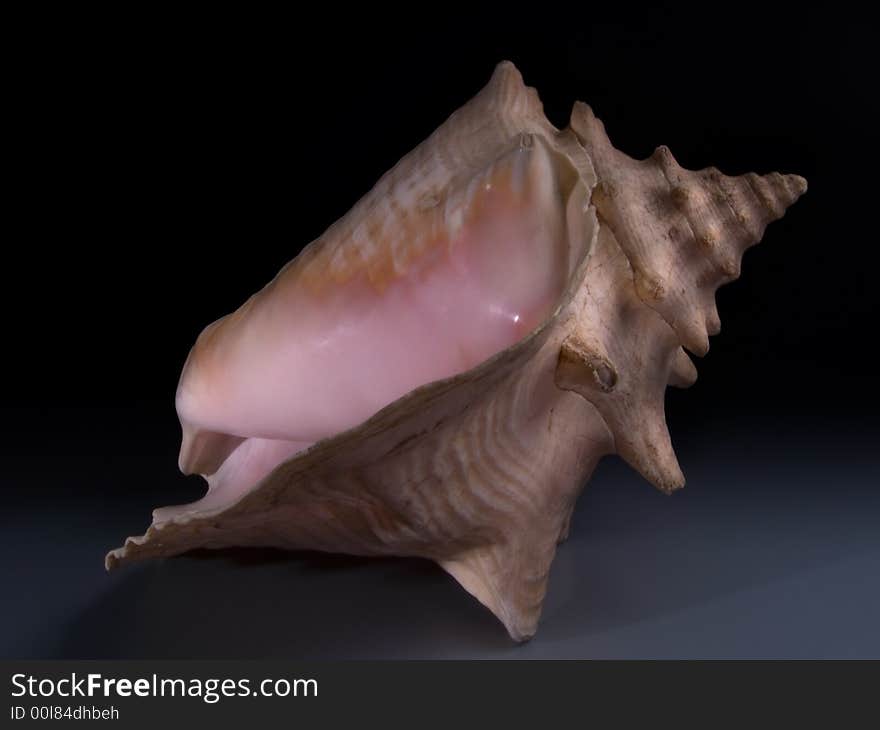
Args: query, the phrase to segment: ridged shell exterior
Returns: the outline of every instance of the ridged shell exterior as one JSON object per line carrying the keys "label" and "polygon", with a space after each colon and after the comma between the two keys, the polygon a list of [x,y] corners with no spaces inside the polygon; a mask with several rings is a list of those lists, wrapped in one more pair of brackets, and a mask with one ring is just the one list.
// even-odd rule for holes
{"label": "ridged shell exterior", "polygon": [[[424,186],[424,179],[452,179],[482,164],[481,150],[498,150],[532,134],[566,157],[579,180],[569,205],[569,235],[577,239],[571,281],[552,316],[525,339],[464,374],[423,386],[392,403],[360,426],[319,443],[281,465],[240,500],[221,509],[186,513],[154,525],[107,556],[108,569],[133,560],[177,554],[191,549],[247,545],[305,548],[362,555],[411,555],[434,559],[498,616],[516,641],[534,635],[557,543],[566,536],[573,506],[600,457],[616,451],[660,489],[668,492],[684,484],[665,423],[663,401],[666,384],[687,386],[697,374],[682,345],[701,355],[707,348],[707,335],[718,329],[714,289],[738,274],[741,255],[807,186],[797,176],[725,177],[713,170],[692,172],[679,168],[664,147],[647,161],[634,161],[613,148],[588,106],[576,104],[569,129],[557,131],[544,118],[535,91],[526,88],[513,64],[503,63],[485,89],[380,181],[371,193],[293,264],[314,271],[316,286],[325,276],[344,276],[350,265],[373,267],[377,277],[408,260],[405,237],[389,254],[372,250],[370,225],[387,225],[400,231],[400,189],[407,190],[412,206],[432,194],[439,205],[444,186]],[[345,240],[356,240],[355,251],[347,251]]]}

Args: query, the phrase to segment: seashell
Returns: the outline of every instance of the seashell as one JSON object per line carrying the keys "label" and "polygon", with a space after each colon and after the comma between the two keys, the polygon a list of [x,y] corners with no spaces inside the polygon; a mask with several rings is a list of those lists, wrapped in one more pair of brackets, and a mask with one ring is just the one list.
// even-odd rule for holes
{"label": "seashell", "polygon": [[738,276],[741,256],[807,187],[797,175],[725,176],[715,170],[690,171],[679,167],[665,146],[641,162],[616,150],[588,105],[576,103],[568,129],[558,130],[545,119],[540,101],[510,62],[500,63],[487,86],[386,174],[366,196],[239,309],[203,330],[184,367],[176,397],[183,434],[179,467],[207,478],[208,493],[194,504],[156,509],[146,534],[107,554],[106,567],[203,548],[271,546],[373,555],[421,556],[436,561],[494,613],[518,642],[535,634],[556,545],[566,537],[573,505],[601,456],[617,452],[661,491],[672,492],[685,484],[664,421],[665,386],[688,387],[697,375],[685,348],[702,356],[720,326],[713,296],[718,286]]}

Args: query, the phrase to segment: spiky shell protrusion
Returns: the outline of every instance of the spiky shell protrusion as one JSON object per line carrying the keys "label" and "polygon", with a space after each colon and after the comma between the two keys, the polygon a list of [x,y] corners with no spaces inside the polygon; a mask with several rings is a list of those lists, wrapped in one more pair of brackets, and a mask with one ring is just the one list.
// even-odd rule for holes
{"label": "spiky shell protrusion", "polygon": [[747,248],[760,240],[768,223],[781,217],[786,209],[807,189],[806,181],[801,176],[772,173],[763,177],[753,173],[731,178],[712,168],[696,171],[681,169],[666,146],[661,146],[645,161],[636,161],[612,147],[602,124],[585,103],[576,104],[571,116],[571,128],[590,156],[599,180],[592,198],[601,222],[610,230],[627,257],[640,298],[663,317],[675,331],[681,343],[694,354],[703,355],[709,350],[708,337],[720,328],[714,297],[717,287],[739,277],[741,257]]}

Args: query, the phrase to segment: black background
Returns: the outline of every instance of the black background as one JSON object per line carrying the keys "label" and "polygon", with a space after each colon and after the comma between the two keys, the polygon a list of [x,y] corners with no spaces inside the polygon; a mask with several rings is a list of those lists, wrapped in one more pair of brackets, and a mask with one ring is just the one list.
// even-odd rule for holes
{"label": "black background", "polygon": [[[5,242],[4,394],[4,548],[8,583],[2,647],[7,656],[422,656],[433,655],[638,656],[880,655],[880,637],[864,628],[880,604],[876,446],[876,292],[874,39],[863,21],[805,9],[776,17],[763,7],[601,12],[585,5],[531,11],[419,8],[425,17],[342,12],[328,21],[221,14],[190,17],[48,15],[21,22],[5,112],[17,131],[6,141],[14,161]],[[667,396],[669,425],[690,489],[666,501],[614,463],[601,467],[576,517],[568,561],[572,575],[551,584],[549,634],[512,654],[501,629],[435,567],[416,561],[367,561],[275,553],[184,558],[105,577],[100,568],[102,552],[143,531],[152,506],[196,499],[204,488],[175,471],[179,432],[173,406],[175,384],[188,350],[202,326],[235,308],[367,191],[377,178],[485,84],[498,60],[514,60],[528,84],[538,89],[551,122],[562,127],[576,98],[590,103],[617,147],[637,158],[666,143],[685,168],[715,165],[728,174],[777,170],[806,176],[810,190],[745,258],[742,278],[718,292],[722,327],[692,389]],[[790,625],[790,611],[829,596],[821,582],[836,579],[846,615]],[[799,597],[766,614],[769,599],[740,596],[756,575],[768,590],[794,575],[806,575]],[[580,565],[577,550],[596,551],[595,532],[620,540],[613,571]],[[659,638],[649,619],[679,615],[697,611]],[[698,611],[728,593],[745,602],[716,613]],[[815,552],[831,574],[810,577]],[[219,648],[217,627],[240,626]],[[338,646],[339,626],[348,626],[347,648]],[[660,581],[644,554],[664,565]],[[740,617],[724,635],[727,609]],[[279,610],[297,626],[278,629]]]}

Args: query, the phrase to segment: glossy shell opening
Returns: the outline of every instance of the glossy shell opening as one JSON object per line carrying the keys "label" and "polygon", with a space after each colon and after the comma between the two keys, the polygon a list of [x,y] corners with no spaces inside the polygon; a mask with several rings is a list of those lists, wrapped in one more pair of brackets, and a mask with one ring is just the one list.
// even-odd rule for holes
{"label": "glossy shell opening", "polygon": [[434,212],[422,221],[431,239],[379,283],[362,272],[317,290],[304,280],[304,268],[291,265],[238,311],[205,329],[186,363],[176,400],[184,434],[180,462],[185,473],[202,473],[210,484],[208,494],[196,503],[155,510],[154,520],[166,520],[186,512],[214,509],[237,500],[279,465],[317,442],[356,427],[419,386],[461,375],[523,341],[556,313],[590,244],[586,184],[569,159],[538,135],[524,135],[514,138],[502,154],[464,184],[441,192]]}

